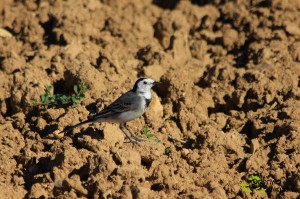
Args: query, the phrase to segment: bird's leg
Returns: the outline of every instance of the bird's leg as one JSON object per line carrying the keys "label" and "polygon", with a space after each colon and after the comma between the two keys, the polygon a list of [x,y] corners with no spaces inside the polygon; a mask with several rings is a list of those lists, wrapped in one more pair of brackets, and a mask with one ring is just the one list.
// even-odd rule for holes
{"label": "bird's leg", "polygon": [[124,126],[126,130],[127,129],[125,125],[123,124],[125,123],[121,123],[119,126],[119,127],[126,137],[126,138],[130,139],[128,140],[134,144],[135,144],[139,143],[135,140],[132,140],[130,136],[124,131]]}
{"label": "bird's leg", "polygon": [[127,126],[125,123],[124,126],[126,129],[134,139],[138,142],[145,141],[145,140],[134,135]]}

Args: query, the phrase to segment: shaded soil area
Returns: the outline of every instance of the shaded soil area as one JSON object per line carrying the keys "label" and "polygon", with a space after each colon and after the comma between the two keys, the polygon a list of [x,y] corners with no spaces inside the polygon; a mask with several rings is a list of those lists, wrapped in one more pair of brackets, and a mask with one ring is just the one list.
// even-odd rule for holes
{"label": "shaded soil area", "polygon": [[[198,1],[123,0],[43,1],[24,1],[2,0],[0,4],[0,142],[0,198],[260,198],[300,198],[300,1],[282,0]],[[149,77],[161,82],[160,86],[154,89],[152,102],[144,116],[128,123],[130,129],[143,137],[143,128],[146,124],[154,136],[139,145],[133,145],[126,140],[116,124],[102,123],[87,125],[75,129],[59,137],[56,132],[86,119],[90,113],[96,112],[130,89],[138,77]],[[71,93],[74,84],[84,81],[89,89],[84,99],[75,106],[32,106],[32,101],[44,93],[44,85],[54,85],[54,93]],[[266,189],[264,193],[257,191],[250,193],[242,189],[241,183],[248,184],[248,188]],[[247,180],[253,174],[259,176],[262,183],[255,185]]]}

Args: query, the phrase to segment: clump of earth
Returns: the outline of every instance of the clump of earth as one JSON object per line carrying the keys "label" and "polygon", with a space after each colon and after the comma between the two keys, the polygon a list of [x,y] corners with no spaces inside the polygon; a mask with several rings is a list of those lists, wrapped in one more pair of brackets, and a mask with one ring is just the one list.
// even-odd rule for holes
{"label": "clump of earth", "polygon": [[[299,198],[300,189],[300,1],[295,1],[204,1],[131,1],[127,0],[41,1],[8,1],[0,3],[0,161],[0,198],[259,198]],[[153,91],[153,100],[144,116],[128,123],[128,127],[138,136],[147,140],[138,146],[128,142],[116,124],[98,123],[82,126],[60,136],[55,133],[88,118],[89,114],[100,110],[131,88],[138,77],[148,77],[162,83]],[[73,86],[85,81],[88,88],[83,99],[75,106],[58,106],[32,105],[33,100],[39,100],[46,85],[54,85],[53,93],[72,93]],[[252,174],[263,182],[258,185],[249,180]],[[152,136],[145,135],[145,126],[149,127],[146,133]]]}

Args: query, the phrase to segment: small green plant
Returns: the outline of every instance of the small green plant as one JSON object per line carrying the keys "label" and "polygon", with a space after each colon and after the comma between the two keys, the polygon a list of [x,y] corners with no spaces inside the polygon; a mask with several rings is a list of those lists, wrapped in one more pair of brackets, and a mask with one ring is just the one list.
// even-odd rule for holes
{"label": "small green plant", "polygon": [[149,133],[149,130],[147,125],[145,125],[143,129],[143,134],[148,138],[150,138],[154,136],[153,134]]}
{"label": "small green plant", "polygon": [[165,150],[165,155],[170,156],[171,154],[171,148],[170,147],[166,147]]}
{"label": "small green plant", "polygon": [[[149,129],[147,125],[146,124],[143,128],[143,135],[147,138],[149,139],[155,135],[151,133],[149,133]],[[154,141],[158,143],[160,142],[160,140],[156,138]]]}
{"label": "small green plant", "polygon": [[84,98],[85,97],[85,93],[87,90],[87,88],[84,82],[80,82],[79,86],[75,85],[73,87],[74,94],[69,95],[61,94],[56,94],[52,95],[53,86],[51,85],[46,85],[44,91],[46,92],[45,93],[40,95],[40,102],[39,104],[37,100],[33,100],[32,102],[33,106],[40,105],[48,106],[50,105],[69,104],[69,103],[73,105],[71,106],[76,106],[78,102]]}
{"label": "small green plant", "polygon": [[264,195],[266,194],[266,188],[264,188],[265,184],[258,175],[251,175],[247,180],[248,183],[242,183],[238,185],[240,185],[243,192],[250,193],[254,192],[254,190],[255,190]]}

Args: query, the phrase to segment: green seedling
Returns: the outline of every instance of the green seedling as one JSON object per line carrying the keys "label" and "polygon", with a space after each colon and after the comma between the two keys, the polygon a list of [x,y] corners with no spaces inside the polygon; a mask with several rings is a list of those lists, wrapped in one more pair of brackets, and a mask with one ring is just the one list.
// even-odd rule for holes
{"label": "green seedling", "polygon": [[171,148],[170,147],[166,147],[165,150],[165,155],[170,156],[171,154]]}
{"label": "green seedling", "polygon": [[40,95],[40,102],[39,104],[37,100],[33,100],[32,102],[33,106],[40,105],[48,106],[51,105],[71,104],[73,105],[71,106],[76,106],[78,102],[82,100],[85,96],[85,92],[87,91],[87,88],[84,82],[80,82],[79,87],[76,85],[75,84],[73,88],[74,94],[64,95],[66,94],[56,94],[52,95],[53,86],[51,85],[46,85],[44,91],[46,92],[45,93]]}
{"label": "green seedling", "polygon": [[148,138],[150,138],[154,136],[153,134],[149,133],[149,130],[147,125],[145,125],[143,129],[143,134]]}
{"label": "green seedling", "polygon": [[54,98],[51,97],[51,91],[53,90],[53,86],[51,85],[47,86],[49,85],[46,85],[44,90],[45,92],[44,94],[40,95],[41,103],[44,105],[48,105],[54,102]]}
{"label": "green seedling", "polygon": [[[147,138],[149,139],[153,137],[154,135],[155,134],[149,133],[149,129],[147,125],[146,124],[143,128],[143,135]],[[156,138],[154,141],[158,143],[160,142],[160,140]],[[141,135],[140,137],[142,137]]]}
{"label": "green seedling", "polygon": [[241,187],[242,191],[247,193],[251,193],[255,191],[257,191],[263,195],[267,194],[266,193],[266,188],[263,188],[265,184],[264,183],[259,176],[255,175],[251,175],[247,180],[248,183],[243,183],[239,184]]}
{"label": "green seedling", "polygon": [[160,140],[156,138],[154,141],[157,143],[158,143],[162,142]]}

